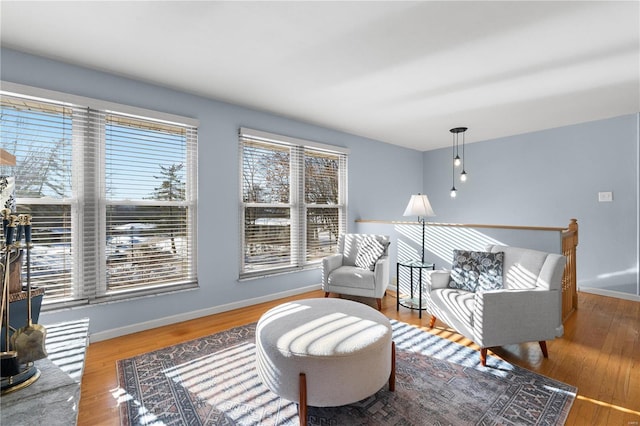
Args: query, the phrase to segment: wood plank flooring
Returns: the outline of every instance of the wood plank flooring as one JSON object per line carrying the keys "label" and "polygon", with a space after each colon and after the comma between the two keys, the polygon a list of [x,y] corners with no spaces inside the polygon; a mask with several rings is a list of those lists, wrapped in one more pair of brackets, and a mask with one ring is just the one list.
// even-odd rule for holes
{"label": "wood plank flooring", "polygon": [[[489,356],[497,356],[515,364],[578,387],[578,396],[573,405],[566,423],[570,426],[597,425],[640,426],[640,303],[579,292],[577,311],[566,321],[564,337],[548,342],[549,358],[544,360],[537,342],[501,347],[489,352]],[[120,425],[118,403],[119,397],[115,361],[255,321],[267,310],[283,302],[302,298],[323,297],[320,290],[297,296],[210,316],[91,344],[87,351],[78,421],[78,425]],[[426,328],[429,318],[427,314],[420,320],[417,312],[401,307],[397,313],[395,296],[390,292],[383,300],[382,312],[388,317]],[[438,321],[431,332],[477,350],[477,346]]]}

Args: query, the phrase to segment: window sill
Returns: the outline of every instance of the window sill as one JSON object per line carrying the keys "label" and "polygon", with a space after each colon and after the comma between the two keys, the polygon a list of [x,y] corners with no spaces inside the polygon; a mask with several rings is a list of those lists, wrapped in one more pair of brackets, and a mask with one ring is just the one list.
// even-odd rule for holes
{"label": "window sill", "polygon": [[241,274],[238,278],[238,282],[252,281],[260,279],[268,278],[281,275],[285,275],[302,272],[309,270],[320,269],[322,265],[321,261],[315,263],[309,264],[303,267],[299,267],[266,271],[258,271],[249,273],[245,273]]}
{"label": "window sill", "polygon": [[105,304],[125,302],[145,298],[169,295],[175,293],[193,290],[199,288],[198,282],[191,282],[182,284],[144,289],[139,289],[126,291],[122,291],[101,296],[91,300],[68,300],[48,303],[42,305],[41,312],[53,313],[53,312]]}

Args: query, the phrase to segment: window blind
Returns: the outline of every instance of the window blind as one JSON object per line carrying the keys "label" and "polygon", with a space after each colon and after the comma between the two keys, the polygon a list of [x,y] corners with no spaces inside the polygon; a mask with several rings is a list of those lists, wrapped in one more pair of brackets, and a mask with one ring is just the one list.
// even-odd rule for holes
{"label": "window blind", "polygon": [[242,214],[243,264],[242,269],[246,272],[282,267],[292,266],[291,245],[292,208],[290,182],[292,152],[290,146],[247,139],[243,139],[242,148],[242,193],[243,209]]}
{"label": "window blind", "polygon": [[346,194],[346,155],[305,148],[304,153],[304,196],[306,211],[306,263],[320,260],[328,255],[336,252],[337,236],[346,229],[346,208],[345,204]]}
{"label": "window blind", "polygon": [[248,129],[240,129],[241,184],[241,230],[242,248],[240,277],[247,277],[296,269],[315,264],[327,255],[334,252],[338,235],[346,230],[346,180],[347,158],[346,151],[339,148],[332,150],[330,146]]}
{"label": "window blind", "polygon": [[119,291],[142,287],[195,281],[194,255],[190,232],[194,206],[187,197],[187,182],[191,181],[187,174],[189,152],[195,149],[195,129],[184,126],[179,126],[113,113],[105,113],[104,117],[105,139],[105,191],[106,213],[105,217],[106,241],[107,291]]}

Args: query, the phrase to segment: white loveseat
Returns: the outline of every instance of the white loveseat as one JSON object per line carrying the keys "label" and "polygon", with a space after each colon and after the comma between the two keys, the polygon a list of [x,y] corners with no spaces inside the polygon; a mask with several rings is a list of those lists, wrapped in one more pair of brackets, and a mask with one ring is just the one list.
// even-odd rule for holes
{"label": "white loveseat", "polygon": [[433,327],[437,318],[477,344],[481,349],[481,364],[486,365],[487,348],[526,342],[538,341],[545,358],[548,357],[546,341],[563,335],[563,327],[561,317],[562,287],[562,277],[566,260],[564,256],[524,248],[490,245],[485,248],[488,253],[504,253],[502,265],[502,289],[473,291],[457,288],[450,288],[451,271],[434,271],[428,273],[426,297],[427,309],[432,316],[429,327]]}

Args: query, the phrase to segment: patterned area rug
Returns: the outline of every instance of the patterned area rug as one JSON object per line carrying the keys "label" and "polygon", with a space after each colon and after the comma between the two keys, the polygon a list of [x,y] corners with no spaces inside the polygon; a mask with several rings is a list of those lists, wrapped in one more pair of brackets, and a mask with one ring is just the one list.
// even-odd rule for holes
{"label": "patterned area rug", "polygon": [[[576,388],[507,363],[493,357],[487,357],[487,368],[480,365],[478,352],[420,330],[408,324],[392,320],[394,340],[396,344],[396,392],[389,392],[388,385],[369,398],[347,406],[328,408],[308,407],[308,425],[563,425],[576,394]],[[278,397],[262,384],[254,367],[255,354],[254,323],[117,362],[120,389],[121,421],[124,425],[298,425],[297,404]]]}

